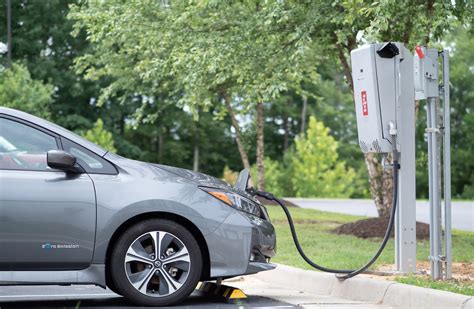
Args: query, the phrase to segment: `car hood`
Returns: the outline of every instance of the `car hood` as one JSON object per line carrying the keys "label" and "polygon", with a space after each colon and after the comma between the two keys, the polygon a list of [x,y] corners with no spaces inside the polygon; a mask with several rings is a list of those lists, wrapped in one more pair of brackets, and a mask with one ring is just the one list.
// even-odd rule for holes
{"label": "car hood", "polygon": [[150,164],[155,167],[191,181],[195,183],[200,186],[210,187],[224,190],[233,192],[243,196],[256,202],[260,204],[253,196],[247,193],[247,192],[229,184],[221,179],[198,172],[193,171],[181,168],[164,165],[158,164]]}
{"label": "car hood", "polygon": [[202,173],[189,170],[181,168],[169,166],[158,164],[151,164],[154,166],[161,169],[174,174],[180,177],[185,178],[194,182],[200,185],[215,186],[221,187],[222,186],[231,187],[228,183],[220,179]]}

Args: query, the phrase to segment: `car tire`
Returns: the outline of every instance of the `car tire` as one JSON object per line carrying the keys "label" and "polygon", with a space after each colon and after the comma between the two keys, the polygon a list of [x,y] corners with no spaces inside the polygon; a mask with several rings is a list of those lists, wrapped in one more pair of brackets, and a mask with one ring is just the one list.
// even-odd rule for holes
{"label": "car tire", "polygon": [[162,219],[150,219],[134,225],[125,231],[118,239],[113,249],[110,261],[110,268],[113,285],[117,292],[133,303],[146,306],[163,306],[176,304],[184,300],[192,293],[200,279],[202,268],[202,257],[200,248],[196,240],[190,232],[181,225],[173,221]]}
{"label": "car tire", "polygon": [[119,293],[116,288],[112,282],[107,282],[106,286],[108,290],[109,289],[112,292],[116,294],[120,294]]}

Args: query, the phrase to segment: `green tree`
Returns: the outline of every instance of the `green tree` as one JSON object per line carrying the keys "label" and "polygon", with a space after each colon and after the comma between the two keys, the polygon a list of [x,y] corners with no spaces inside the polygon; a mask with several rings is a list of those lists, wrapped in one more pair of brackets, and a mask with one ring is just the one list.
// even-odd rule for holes
{"label": "green tree", "polygon": [[[101,102],[114,95],[137,92],[151,97],[157,92],[170,92],[171,103],[189,107],[196,112],[201,106],[204,111],[216,102],[216,97],[224,99],[224,108],[229,112],[244,166],[249,165],[242,145],[239,126],[233,113],[232,103],[237,103],[246,111],[253,111],[256,124],[256,158],[259,175],[259,188],[264,188],[264,104],[277,98],[282,91],[297,87],[304,78],[310,81],[315,68],[304,61],[312,51],[295,41],[302,41],[307,31],[306,27],[295,27],[299,15],[289,19],[285,2],[262,1],[228,2],[205,1],[201,2],[173,1],[171,6],[164,6],[157,1],[124,3],[119,1],[90,1],[79,7],[75,7],[70,15],[77,23],[76,29],[86,29],[95,49],[88,54],[78,58],[77,68],[88,78],[94,79],[103,76],[110,76],[114,81],[102,93]],[[304,14],[304,8],[299,8],[298,14]]]}
{"label": "green tree", "polygon": [[354,170],[346,167],[345,162],[340,160],[337,152],[338,144],[333,137],[329,135],[329,129],[325,127],[322,122],[317,121],[315,117],[310,117],[309,125],[305,136],[299,136],[295,142],[295,153],[292,159],[293,169],[293,184],[296,192],[296,196],[303,197],[347,197],[351,196],[353,189],[353,180],[355,176]]}
{"label": "green tree", "polygon": [[474,199],[474,162],[473,158],[474,150],[474,86],[473,82],[474,78],[474,45],[473,24],[469,24],[465,26],[459,26],[447,36],[445,43],[447,47],[451,49],[450,66],[451,122],[452,186],[452,193],[454,197]]}
{"label": "green tree", "polygon": [[32,79],[28,69],[23,65],[14,63],[9,70],[0,66],[0,106],[9,107],[33,114],[39,117],[48,118],[50,117],[50,109],[52,101],[53,87],[40,81]]}
{"label": "green tree", "polygon": [[112,133],[108,131],[104,128],[104,124],[102,119],[98,119],[95,123],[92,129],[89,130],[84,133],[83,137],[94,143],[101,146],[105,149],[111,152],[116,152],[116,149],[114,145],[114,141]]}
{"label": "green tree", "polygon": [[[54,87],[53,103],[50,107],[51,120],[70,129],[77,130],[82,130],[92,126],[98,114],[96,106],[91,103],[97,95],[101,85],[85,80],[70,68],[75,57],[83,54],[88,47],[85,33],[81,33],[76,37],[71,36],[73,22],[67,19],[70,4],[77,0],[56,0],[40,1],[16,0],[11,2],[12,24],[12,60],[25,64],[33,79],[42,81]],[[0,27],[0,42],[6,42],[6,23],[2,20]],[[0,12],[6,12],[6,1],[0,1]],[[0,57],[0,62],[5,61],[5,57]]]}
{"label": "green tree", "polygon": [[[293,176],[292,170],[292,166],[287,166],[282,162],[275,160],[273,160],[268,157],[266,157],[264,161],[266,171],[265,180],[266,190],[279,197],[289,197],[294,196],[294,193],[291,180]],[[253,165],[251,169],[251,174],[254,185],[258,180],[259,175],[257,170],[257,166]]]}
{"label": "green tree", "polygon": [[[113,134],[116,149],[119,154],[136,159],[169,164],[189,168],[193,166],[189,164],[193,159],[193,153],[199,153],[200,170],[219,177],[225,164],[233,168],[239,169],[239,156],[231,149],[235,139],[230,132],[230,125],[214,120],[215,112],[201,115],[198,125],[194,122],[189,112],[175,106],[165,106],[161,103],[170,99],[168,91],[158,92],[149,92],[147,98],[136,93],[127,93],[120,102],[111,96],[99,107],[98,100],[100,90],[108,85],[110,77],[87,80],[81,75],[76,73],[73,67],[73,60],[94,47],[86,40],[87,35],[86,31],[79,31],[75,37],[71,35],[73,21],[67,18],[70,5],[80,2],[75,0],[54,0],[42,1],[16,0],[12,3],[13,60],[24,64],[29,70],[33,79],[52,85],[54,90],[50,107],[50,119],[62,126],[80,133],[92,128],[97,119],[103,119],[105,129]],[[6,42],[6,23],[0,23],[0,41]],[[5,12],[5,1],[0,1],[0,11]],[[176,90],[173,102],[178,101],[181,94]],[[199,144],[199,152],[192,149]],[[0,57],[0,63],[4,61],[5,57]]]}

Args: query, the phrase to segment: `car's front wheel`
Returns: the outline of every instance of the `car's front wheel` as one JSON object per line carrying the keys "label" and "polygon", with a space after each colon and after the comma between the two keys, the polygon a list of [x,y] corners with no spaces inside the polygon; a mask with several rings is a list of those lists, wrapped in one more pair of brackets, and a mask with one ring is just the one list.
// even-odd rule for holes
{"label": "car's front wheel", "polygon": [[169,220],[159,219],[151,219],[139,223],[133,226],[121,235],[114,247],[110,261],[110,269],[113,282],[118,292],[131,301],[140,305],[157,306],[171,305],[180,302],[190,295],[195,288],[200,278],[202,267],[202,258],[199,245],[191,233],[178,223]]}

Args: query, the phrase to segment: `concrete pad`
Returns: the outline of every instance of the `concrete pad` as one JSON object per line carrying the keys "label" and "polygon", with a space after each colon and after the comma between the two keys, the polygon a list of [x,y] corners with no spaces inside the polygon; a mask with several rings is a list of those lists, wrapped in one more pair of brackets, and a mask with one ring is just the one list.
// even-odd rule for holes
{"label": "concrete pad", "polygon": [[[323,305],[321,296],[331,296],[334,301],[333,303],[345,304],[352,303],[356,305],[357,301],[362,302],[366,305],[374,305],[381,304],[389,307],[412,308],[467,308],[474,309],[473,301],[469,296],[438,290],[402,284],[390,281],[372,279],[363,275],[343,281],[336,279],[334,275],[315,271],[303,270],[288,266],[282,265],[278,265],[276,269],[271,271],[260,273],[253,276],[255,278],[273,286],[274,285],[309,293],[318,299],[318,305]],[[300,295],[295,298],[304,298],[305,305],[312,305],[312,302],[306,303],[307,298]],[[345,299],[347,302],[338,302],[337,299]],[[285,294],[293,302],[293,296]],[[297,303],[302,304],[304,299],[300,299]]]}
{"label": "concrete pad", "polygon": [[474,309],[474,298],[470,297],[472,298],[469,299],[465,302],[464,303],[462,307],[464,309]]}
{"label": "concrete pad", "polygon": [[334,304],[336,305],[330,304],[304,304],[300,306],[300,308],[311,309],[336,309],[334,308],[341,309],[351,309],[356,308],[373,309],[390,308],[392,307],[388,307],[377,304]]}
{"label": "concrete pad", "polygon": [[275,270],[258,273],[254,277],[263,281],[282,286],[290,287],[293,289],[309,292],[319,295],[328,295],[332,293],[333,285],[338,281],[333,274],[319,272],[308,270],[304,270],[284,265],[279,264]]}
{"label": "concrete pad", "polygon": [[296,305],[307,304],[341,304],[364,303],[342,298],[340,298],[328,295],[316,295],[312,293],[307,292],[281,288],[276,288],[268,286],[263,286],[260,288],[255,288],[249,287],[249,283],[247,282],[240,286],[247,294],[252,295],[261,295],[269,298],[274,299]]}
{"label": "concrete pad", "polygon": [[336,282],[333,286],[332,295],[349,299],[363,301],[373,303],[382,303],[386,292],[389,286],[396,283],[389,281],[382,281],[360,277]]}
{"label": "concrete pad", "polygon": [[298,290],[291,286],[286,287],[277,285],[271,282],[261,280],[260,276],[253,275],[244,278],[244,280],[232,281],[224,281],[225,284],[240,288],[248,295],[259,295],[273,299],[283,303],[291,304],[299,308],[350,308],[354,307],[359,308],[381,308],[384,306],[361,301],[356,301],[330,295],[320,295],[310,292]]}
{"label": "concrete pad", "polygon": [[460,308],[472,297],[468,296],[450,292],[425,288],[403,284],[397,283],[396,284],[390,285],[384,298],[383,304],[389,306],[405,308]]}

